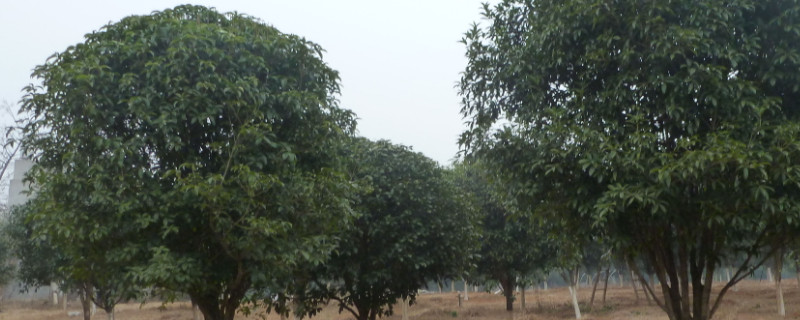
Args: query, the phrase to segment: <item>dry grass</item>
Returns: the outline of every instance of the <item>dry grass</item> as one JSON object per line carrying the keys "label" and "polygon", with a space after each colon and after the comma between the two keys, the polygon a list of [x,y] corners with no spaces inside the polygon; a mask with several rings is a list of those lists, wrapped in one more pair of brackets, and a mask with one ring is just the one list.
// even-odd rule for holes
{"label": "dry grass", "polygon": [[[573,319],[574,315],[566,288],[543,290],[531,290],[526,293],[527,309],[524,315],[519,309],[510,314],[503,309],[505,305],[502,296],[486,293],[470,293],[470,299],[461,308],[457,307],[457,293],[425,294],[420,297],[416,304],[409,308],[410,319],[425,320],[438,320],[461,319],[484,320]],[[747,282],[740,284],[738,291],[732,291],[727,294],[715,319],[767,320],[771,319],[800,319],[800,290],[793,279],[784,282],[787,313],[786,318],[782,318],[777,315],[774,286],[766,282]],[[659,319],[668,319],[656,305],[649,305],[643,297],[637,302],[630,287],[621,288],[614,286],[609,288],[605,307],[600,300],[602,292],[598,292],[593,312],[584,312],[584,319]],[[192,312],[188,303],[175,303],[163,306],[159,303],[136,304],[132,303],[119,306],[116,313],[116,320],[192,320]],[[68,317],[66,311],[43,302],[30,303],[12,302],[5,305],[0,315],[0,320],[29,320],[82,319],[79,317]],[[338,314],[338,308],[332,305],[325,308],[315,319],[344,320],[353,318],[348,313]],[[584,288],[579,292],[582,304],[589,300],[590,289]],[[238,315],[237,320],[261,319],[263,315],[254,314],[247,317]],[[78,311],[81,307],[75,302],[68,306],[68,311]],[[100,309],[94,319],[105,319],[105,313]],[[278,315],[266,315],[266,320],[278,320]],[[399,314],[386,319],[401,320]],[[401,311],[398,305],[396,312]]]}

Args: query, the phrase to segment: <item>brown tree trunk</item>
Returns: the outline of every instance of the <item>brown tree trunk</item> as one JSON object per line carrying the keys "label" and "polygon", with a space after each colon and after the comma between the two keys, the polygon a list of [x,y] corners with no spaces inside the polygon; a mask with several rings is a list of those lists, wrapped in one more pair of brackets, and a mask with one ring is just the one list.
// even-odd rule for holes
{"label": "brown tree trunk", "polygon": [[598,269],[598,270],[594,278],[592,290],[592,292],[589,304],[589,311],[590,313],[593,309],[593,305],[596,293],[597,288],[600,278],[601,269]]}
{"label": "brown tree trunk", "polygon": [[796,258],[795,263],[796,274],[797,286],[800,287],[800,258]]}
{"label": "brown tree trunk", "polygon": [[637,288],[636,283],[636,279],[634,275],[634,273],[631,269],[630,274],[631,272],[631,282],[633,290],[635,295],[636,302],[638,305],[638,303],[640,299]]}
{"label": "brown tree trunk", "polygon": [[80,290],[80,297],[84,320],[91,320],[92,315],[91,308],[91,304],[92,304],[90,296],[91,292],[91,286],[86,284],[82,284]]}
{"label": "brown tree trunk", "polygon": [[607,290],[609,282],[610,274],[610,267],[607,267],[605,273],[605,278],[604,285],[602,302],[605,307],[606,304],[606,298]]}
{"label": "brown tree trunk", "polygon": [[513,312],[514,288],[516,286],[514,277],[507,275],[500,279],[500,283],[506,303],[506,311]]}

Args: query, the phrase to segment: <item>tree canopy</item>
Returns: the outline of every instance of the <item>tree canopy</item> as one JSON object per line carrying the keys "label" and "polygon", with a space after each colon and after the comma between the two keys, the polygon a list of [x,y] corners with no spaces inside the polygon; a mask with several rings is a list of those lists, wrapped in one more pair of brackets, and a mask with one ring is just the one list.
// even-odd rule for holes
{"label": "tree canopy", "polygon": [[528,214],[516,212],[512,199],[506,199],[503,188],[496,185],[497,181],[492,177],[493,171],[479,162],[472,163],[462,162],[455,165],[456,182],[460,190],[470,199],[469,203],[472,207],[480,223],[479,241],[477,243],[475,262],[475,278],[484,282],[500,285],[506,298],[506,310],[513,311],[514,291],[518,285],[526,286],[539,277],[549,273],[556,264],[556,248],[553,237],[549,234],[550,230],[543,227],[536,218]]}
{"label": "tree canopy", "polygon": [[363,138],[357,138],[349,146],[345,157],[350,159],[348,172],[360,189],[353,197],[353,209],[359,214],[352,227],[344,231],[340,245],[327,263],[323,264],[315,274],[317,295],[338,301],[341,310],[347,310],[360,320],[373,320],[379,317],[392,314],[392,307],[401,299],[407,299],[413,303],[419,289],[431,281],[446,277],[454,278],[469,267],[475,243],[474,215],[465,202],[466,198],[455,187],[452,175],[432,160],[403,146],[384,141],[373,142]]}
{"label": "tree canopy", "polygon": [[[665,299],[657,301],[672,319],[709,319],[726,291],[772,253],[758,256],[761,249],[789,241],[800,220],[800,166],[800,125],[797,101],[800,96],[800,10],[797,1],[678,1],[642,3],[638,1],[556,1],[506,0],[484,11],[491,24],[484,28],[475,27],[464,36],[469,62],[461,81],[463,112],[470,123],[460,142],[475,156],[486,159],[492,168],[498,168],[519,199],[539,213],[566,224],[589,223],[605,231],[610,241],[653,266]],[[720,260],[735,253],[748,256],[716,299],[711,298],[711,277]]]}
{"label": "tree canopy", "polygon": [[247,291],[262,292],[297,265],[321,263],[337,244],[331,233],[348,225],[352,215],[347,201],[351,186],[340,172],[337,154],[343,139],[354,132],[354,115],[337,106],[338,74],[321,60],[322,48],[298,36],[284,34],[247,15],[217,12],[203,7],[185,5],[143,16],[131,16],[86,35],[86,40],[50,57],[45,64],[35,68],[33,76],[40,83],[27,86],[21,109],[30,116],[23,129],[24,154],[36,161],[29,177],[38,190],[31,217],[38,229],[32,231],[61,244],[104,248],[97,258],[120,266],[125,275],[139,284],[187,293],[209,320],[232,319]]}

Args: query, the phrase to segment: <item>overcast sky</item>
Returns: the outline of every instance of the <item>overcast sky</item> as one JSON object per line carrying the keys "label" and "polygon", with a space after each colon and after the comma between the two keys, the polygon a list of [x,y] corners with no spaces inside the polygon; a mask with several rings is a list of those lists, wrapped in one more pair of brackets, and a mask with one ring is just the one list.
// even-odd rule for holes
{"label": "overcast sky", "polygon": [[[236,11],[256,17],[286,33],[297,34],[321,45],[327,51],[323,59],[340,73],[342,88],[340,100],[342,106],[352,110],[359,116],[359,134],[371,139],[384,139],[410,146],[443,164],[448,164],[458,151],[457,138],[463,127],[460,111],[460,100],[455,86],[466,63],[463,45],[458,42],[473,22],[480,22],[481,0],[406,0],[402,1],[358,0],[249,0],[219,1],[205,0],[192,3],[214,7],[223,12]],[[83,35],[129,15],[140,15],[186,3],[182,1],[135,0],[131,1],[93,0],[60,1],[10,0],[0,4],[0,99],[15,104],[20,100],[22,87],[31,82],[30,75],[33,67],[44,62],[47,57],[83,40]]]}

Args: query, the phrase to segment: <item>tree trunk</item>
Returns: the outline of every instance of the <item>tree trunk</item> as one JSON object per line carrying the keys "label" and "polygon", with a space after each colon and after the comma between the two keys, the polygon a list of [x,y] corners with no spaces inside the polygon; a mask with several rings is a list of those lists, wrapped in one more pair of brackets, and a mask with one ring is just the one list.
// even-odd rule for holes
{"label": "tree trunk", "polygon": [[197,306],[205,320],[233,320],[239,305],[243,296],[243,293],[240,294],[238,290],[233,293],[219,294],[210,293],[202,294],[196,294],[191,299],[197,303]]}
{"label": "tree trunk", "polygon": [[109,311],[107,311],[108,320],[114,320],[115,316],[115,309],[112,308],[109,313]]}
{"label": "tree trunk", "polygon": [[606,303],[606,298],[607,290],[609,282],[610,275],[611,275],[610,271],[610,267],[609,266],[606,270],[605,277],[604,285],[602,302],[605,307]]}
{"label": "tree trunk", "polygon": [[464,301],[468,301],[469,299],[468,293],[469,291],[469,286],[466,280],[464,278]]}
{"label": "tree trunk", "polygon": [[778,307],[778,314],[783,317],[786,315],[785,308],[782,286],[781,282],[782,276],[783,253],[780,248],[775,255],[775,265],[776,271],[775,275],[776,285],[776,292]]}
{"label": "tree trunk", "polygon": [[58,292],[59,288],[56,282],[51,282],[50,285],[52,300],[53,305],[56,306],[58,305]]}
{"label": "tree trunk", "polygon": [[598,270],[594,278],[591,296],[588,309],[589,311],[593,310],[593,305],[596,293],[597,288],[600,278],[601,269],[598,269]]}
{"label": "tree trunk", "polygon": [[520,307],[523,314],[527,313],[526,312],[526,298],[525,294],[526,290],[526,285],[523,284],[521,287],[520,294],[521,301]]}
{"label": "tree trunk", "polygon": [[513,307],[515,280],[512,276],[506,276],[501,279],[500,283],[506,303],[506,311],[513,312]]}
{"label": "tree trunk", "polygon": [[574,309],[576,319],[581,319],[581,314],[580,309],[578,304],[577,293],[577,285],[575,284],[570,284],[568,287],[572,302]]}
{"label": "tree trunk", "polygon": [[580,308],[578,302],[578,296],[579,278],[579,271],[577,267],[573,270],[566,270],[562,272],[562,277],[568,283],[568,287],[572,302],[575,314],[576,319],[581,319],[581,313]]}
{"label": "tree trunk", "polygon": [[90,294],[87,289],[84,284],[84,286],[80,288],[81,290],[80,295],[79,293],[83,314],[83,316],[84,320],[91,320],[92,315],[91,310],[91,305],[92,303],[90,298],[89,295]]}
{"label": "tree trunk", "polygon": [[454,292],[456,291],[455,288],[455,280],[451,279],[450,281],[451,287],[450,292]]}
{"label": "tree trunk", "polygon": [[202,320],[201,318],[201,314],[197,305],[193,300],[192,303],[192,308],[193,316],[193,320]]}
{"label": "tree trunk", "polygon": [[640,299],[636,285],[636,279],[632,270],[630,271],[631,275],[631,282],[633,290],[635,295],[636,302],[638,305],[638,303]]}
{"label": "tree trunk", "polygon": [[305,315],[303,306],[301,301],[296,298],[298,297],[295,297],[292,301],[294,312],[294,320],[302,320],[304,316]]}
{"label": "tree trunk", "polygon": [[218,287],[210,287],[203,291],[189,292],[189,296],[197,305],[203,315],[205,320],[233,320],[244,296],[250,288],[251,284],[250,279],[250,274],[245,270],[243,264],[238,264],[237,269],[236,277],[227,283],[224,290]]}
{"label": "tree trunk", "polygon": [[797,285],[800,289],[800,258],[796,258],[795,263],[796,275]]}

